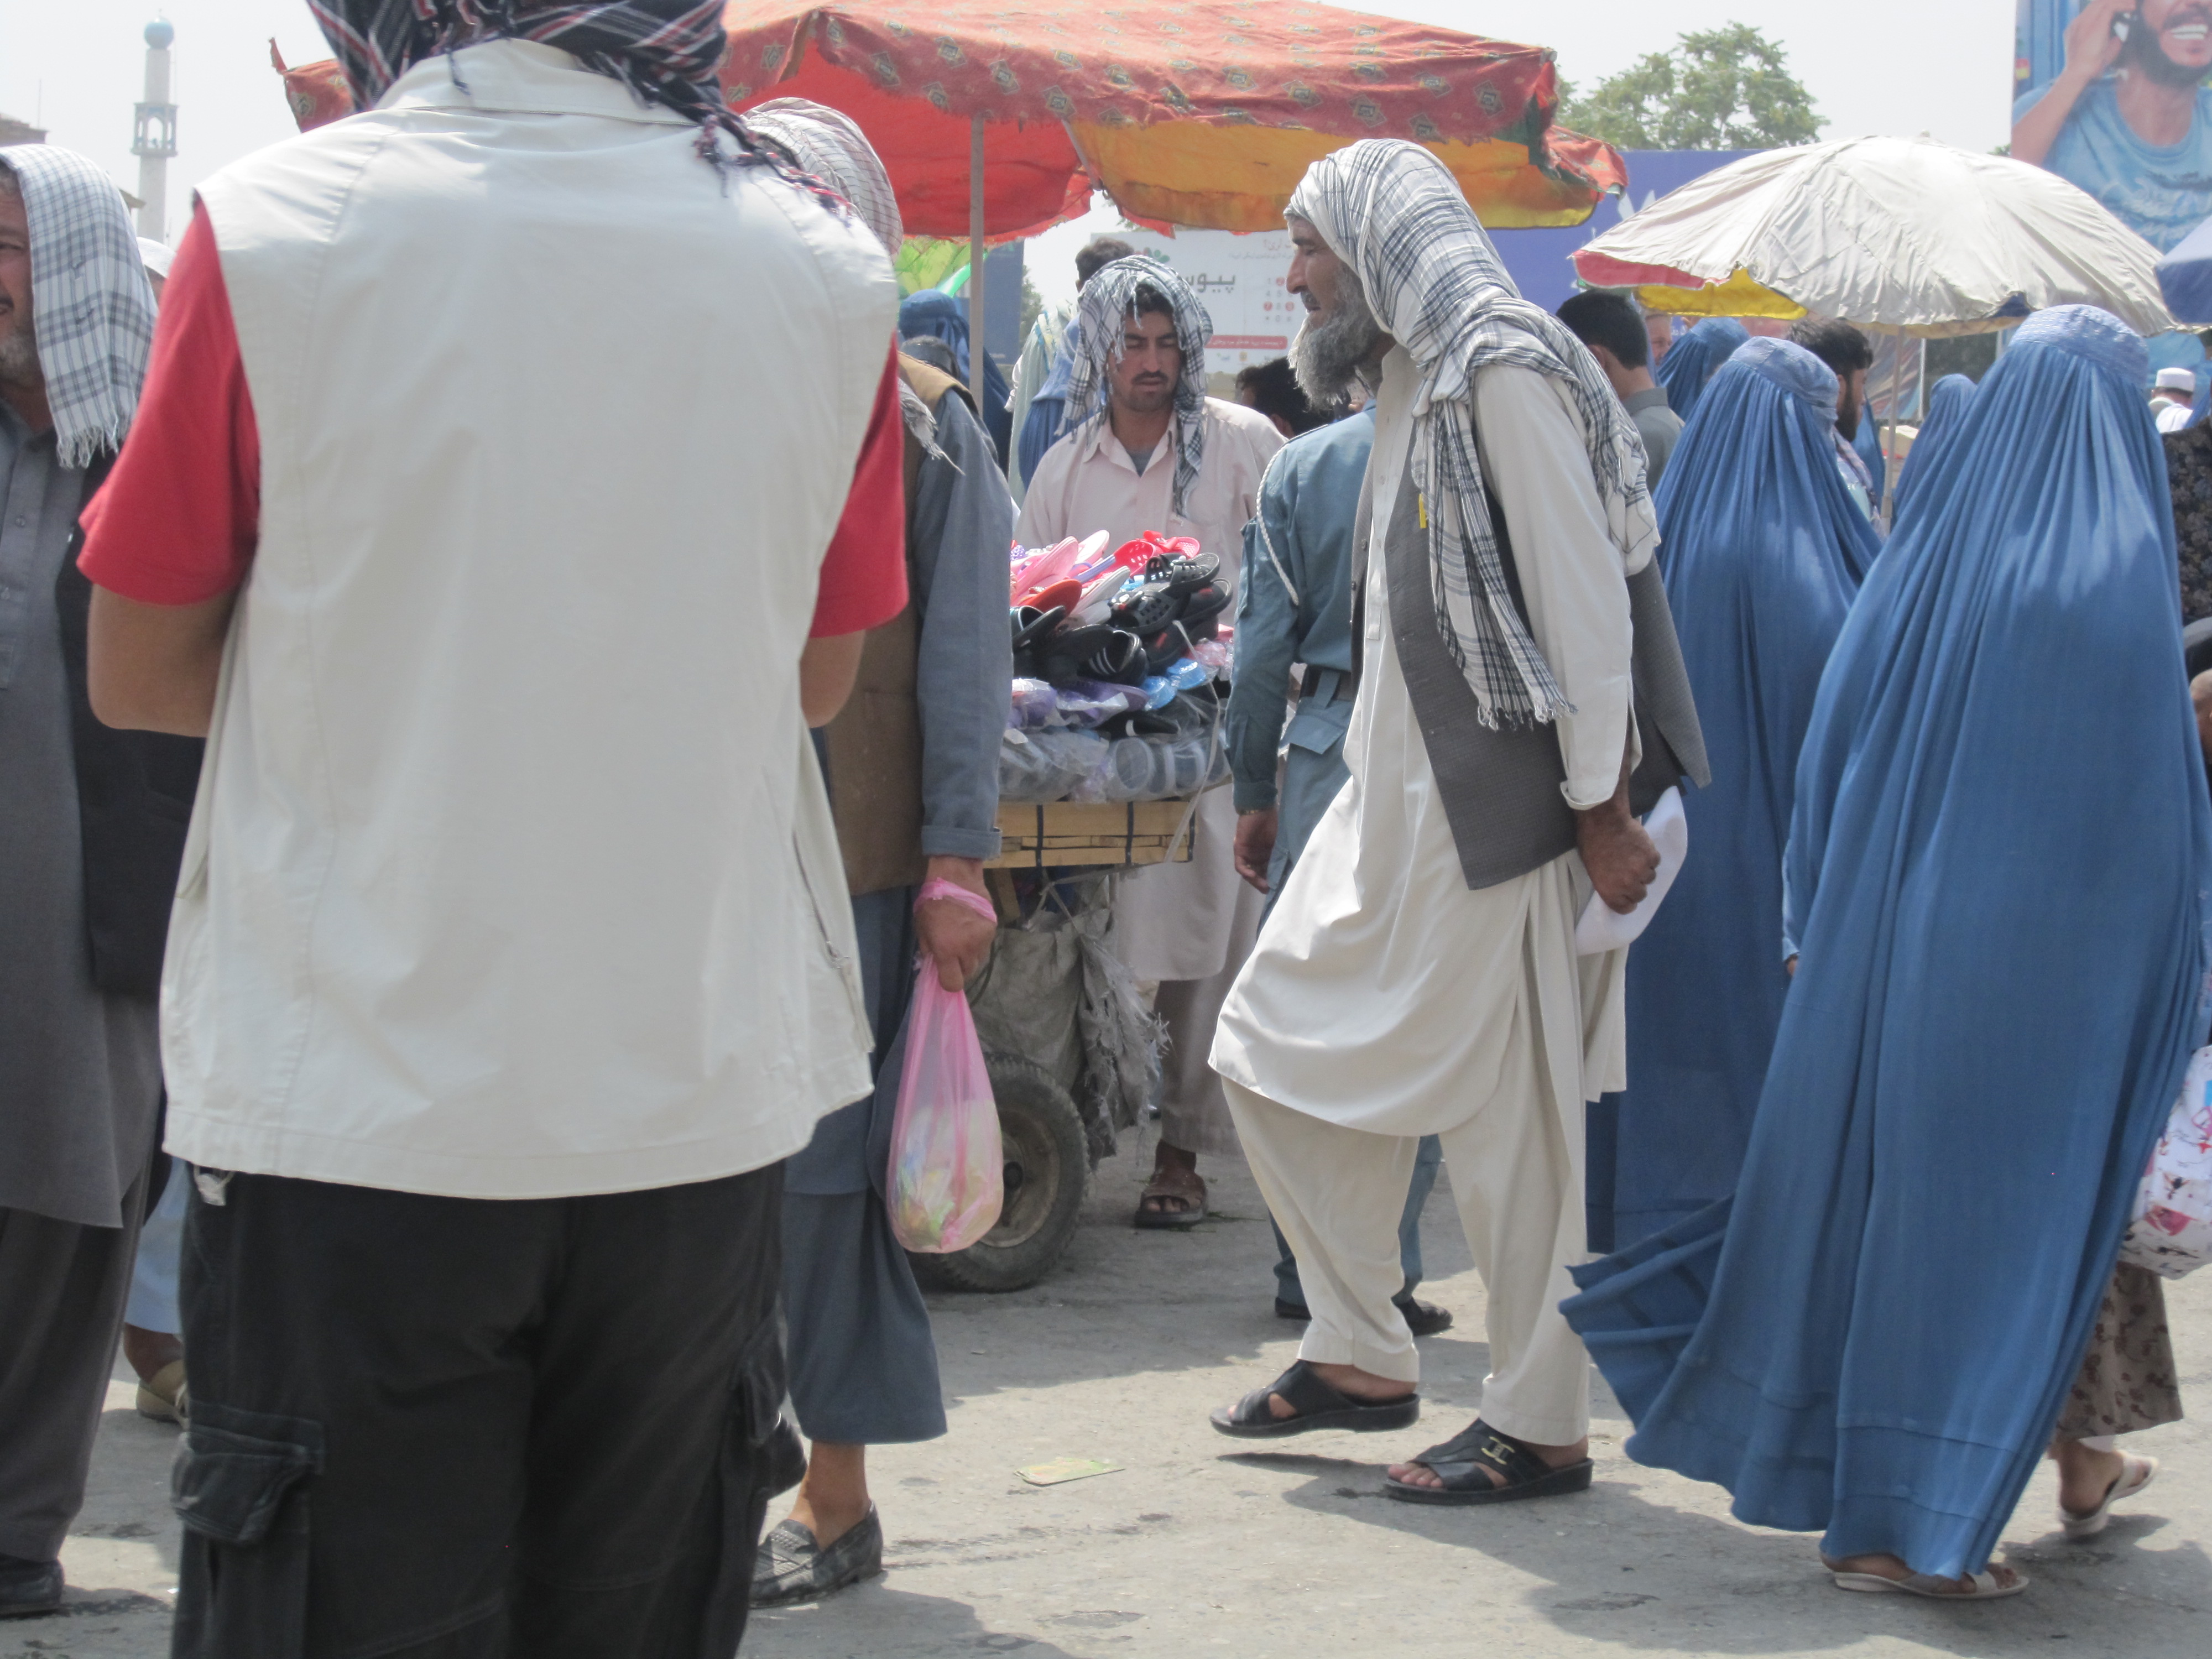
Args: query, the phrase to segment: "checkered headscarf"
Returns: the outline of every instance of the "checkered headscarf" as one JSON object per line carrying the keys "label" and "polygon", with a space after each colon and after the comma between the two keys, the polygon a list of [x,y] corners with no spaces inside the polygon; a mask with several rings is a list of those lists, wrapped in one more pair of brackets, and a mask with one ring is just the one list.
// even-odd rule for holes
{"label": "checkered headscarf", "polygon": [[1498,551],[1477,448],[1472,395],[1474,374],[1492,364],[1522,366],[1561,382],[1582,420],[1590,467],[1612,539],[1626,561],[1656,544],[1658,533],[1637,431],[1592,356],[1554,317],[1522,299],[1449,172],[1430,151],[1405,141],[1361,140],[1310,167],[1285,211],[1310,223],[1361,281],[1379,323],[1414,357],[1421,376],[1415,398],[1412,473],[1427,507],[1434,603],[1444,645],[1468,678],[1485,726],[1545,722],[1572,711],[1513,601]]}
{"label": "checkered headscarf", "polygon": [[1106,264],[1083,285],[1079,303],[1079,331],[1069,331],[1074,343],[1064,425],[1070,429],[1095,413],[1103,419],[1108,393],[1108,362],[1121,356],[1125,322],[1134,313],[1138,289],[1150,286],[1168,301],[1182,357],[1182,373],[1174,394],[1176,462],[1170,510],[1182,516],[1202,462],[1206,395],[1205,346],[1212,331],[1210,316],[1202,303],[1171,268],[1148,256],[1136,255]]}
{"label": "checkered headscarf", "polygon": [[589,70],[621,80],[641,100],[670,108],[702,127],[701,154],[716,160],[718,134],[731,137],[745,159],[762,159],[744,124],[726,105],[716,73],[726,49],[721,0],[307,0],[349,83],[356,109],[371,108],[404,71],[425,57],[487,40],[510,38],[539,42],[570,52]]}
{"label": "checkered headscarf", "polygon": [[30,248],[33,295],[32,327],[55,428],[59,462],[70,469],[88,466],[100,452],[118,449],[136,411],[149,358],[156,306],[119,189],[100,167],[72,151],[43,143],[0,148],[0,162],[15,173],[25,205]]}

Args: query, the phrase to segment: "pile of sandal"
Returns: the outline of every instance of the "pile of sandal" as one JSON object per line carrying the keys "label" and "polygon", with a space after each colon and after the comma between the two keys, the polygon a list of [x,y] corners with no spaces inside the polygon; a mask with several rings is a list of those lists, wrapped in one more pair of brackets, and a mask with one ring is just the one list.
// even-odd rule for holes
{"label": "pile of sandal", "polygon": [[1231,663],[1228,592],[1219,580],[1219,559],[1190,538],[1165,538],[1151,532],[1107,554],[1103,532],[1037,550],[1013,549],[1010,592],[1014,668],[1010,723],[1001,750],[1000,798],[1021,802],[1144,800],[1186,797],[1225,777],[1228,760],[1219,741],[1222,687]]}

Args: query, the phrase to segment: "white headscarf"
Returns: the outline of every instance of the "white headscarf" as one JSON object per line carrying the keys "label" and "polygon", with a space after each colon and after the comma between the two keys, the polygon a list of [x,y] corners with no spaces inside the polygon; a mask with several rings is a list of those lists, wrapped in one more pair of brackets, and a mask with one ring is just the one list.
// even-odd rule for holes
{"label": "white headscarf", "polygon": [[0,148],[0,162],[15,173],[25,205],[30,246],[33,331],[62,465],[85,468],[102,452],[118,450],[135,414],[149,359],[155,304],[119,189],[100,167],[75,152],[43,143]]}
{"label": "white headscarf", "polygon": [[1515,605],[1503,569],[1476,447],[1472,380],[1478,369],[1499,363],[1523,367],[1562,381],[1581,416],[1594,479],[1613,541],[1626,562],[1657,543],[1658,532],[1636,429],[1591,355],[1554,317],[1522,299],[1447,167],[1428,150],[1406,141],[1361,140],[1312,164],[1291,199],[1285,216],[1307,221],[1360,280],[1378,322],[1413,356],[1421,374],[1413,405],[1413,476],[1427,507],[1435,607],[1444,646],[1467,677],[1485,726],[1548,721],[1572,711]]}

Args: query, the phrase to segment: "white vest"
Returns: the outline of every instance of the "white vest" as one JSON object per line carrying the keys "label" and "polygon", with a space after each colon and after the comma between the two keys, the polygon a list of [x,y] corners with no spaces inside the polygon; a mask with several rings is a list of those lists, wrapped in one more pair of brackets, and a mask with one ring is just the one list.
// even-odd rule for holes
{"label": "white vest", "polygon": [[804,1146],[819,1115],[869,1091],[868,1038],[834,831],[799,707],[797,663],[894,331],[897,285],[871,235],[758,167],[716,170],[695,152],[697,129],[550,47],[499,41],[420,64],[371,111],[251,155],[204,184],[261,437],[261,539],[232,631],[170,939],[163,996],[170,1151],[198,1165],[470,1198],[553,1196],[653,1188],[754,1170]]}

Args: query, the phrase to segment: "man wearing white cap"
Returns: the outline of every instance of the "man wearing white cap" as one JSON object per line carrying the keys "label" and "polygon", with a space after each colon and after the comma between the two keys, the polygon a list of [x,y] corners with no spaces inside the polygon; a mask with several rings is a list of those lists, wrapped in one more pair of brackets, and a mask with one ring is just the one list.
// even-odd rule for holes
{"label": "man wearing white cap", "polygon": [[2150,403],[2158,429],[2161,434],[2179,431],[2189,423],[2196,388],[2196,373],[2187,367],[2170,367],[2157,370]]}

